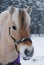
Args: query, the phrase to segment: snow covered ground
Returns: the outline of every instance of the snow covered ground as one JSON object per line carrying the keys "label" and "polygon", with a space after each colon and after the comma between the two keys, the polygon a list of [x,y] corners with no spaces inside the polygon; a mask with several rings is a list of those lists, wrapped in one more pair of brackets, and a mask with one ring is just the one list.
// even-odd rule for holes
{"label": "snow covered ground", "polygon": [[22,65],[44,65],[44,37],[40,37],[36,36],[37,37],[32,37],[33,44],[34,48],[34,54],[32,58],[30,60],[26,61],[24,61],[21,57],[21,61]]}

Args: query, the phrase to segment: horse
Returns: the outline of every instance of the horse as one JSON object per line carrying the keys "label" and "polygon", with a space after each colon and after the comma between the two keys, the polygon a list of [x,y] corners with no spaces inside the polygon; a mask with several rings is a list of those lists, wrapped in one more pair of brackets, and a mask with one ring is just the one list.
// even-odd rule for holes
{"label": "horse", "polygon": [[[29,60],[33,55],[34,49],[32,44],[32,40],[30,38],[30,31],[31,19],[30,14],[31,16],[32,7],[28,6],[30,7],[24,8],[16,8],[15,6],[12,6],[8,7],[8,9],[4,11],[0,14],[0,63],[3,65],[8,65],[8,64],[9,63],[11,63],[15,61],[18,57],[19,53],[21,55],[24,60]],[[12,64],[10,64],[9,65],[10,65]],[[17,63],[17,65],[18,65],[18,64]]]}

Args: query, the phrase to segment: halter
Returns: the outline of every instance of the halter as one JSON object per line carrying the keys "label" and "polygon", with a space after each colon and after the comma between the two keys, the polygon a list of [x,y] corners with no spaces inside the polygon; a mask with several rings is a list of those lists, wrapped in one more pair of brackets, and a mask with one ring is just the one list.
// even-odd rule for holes
{"label": "halter", "polygon": [[20,39],[22,40],[17,40],[13,37],[11,36],[13,35],[10,35],[10,26],[9,29],[9,34],[11,38],[13,39],[14,43],[19,44],[22,42],[30,41],[32,43],[31,39],[28,37]]}
{"label": "halter", "polygon": [[[9,29],[9,33],[10,37],[11,37],[16,45],[21,44],[23,42],[30,41],[32,43],[31,39],[28,37],[20,39],[22,40],[17,40],[13,37],[11,36],[13,35],[10,35],[10,26]],[[16,49],[17,51],[17,47],[15,45]]]}

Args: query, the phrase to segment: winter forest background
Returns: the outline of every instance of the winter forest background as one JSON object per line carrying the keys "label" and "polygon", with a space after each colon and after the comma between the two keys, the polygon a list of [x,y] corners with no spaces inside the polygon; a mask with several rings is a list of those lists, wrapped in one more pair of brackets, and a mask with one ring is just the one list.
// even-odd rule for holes
{"label": "winter forest background", "polygon": [[44,0],[0,0],[0,13],[6,9],[7,7],[11,5],[15,5],[16,7],[25,8],[28,6],[32,6],[32,12],[31,16],[32,20],[31,31],[32,34],[44,34]]}

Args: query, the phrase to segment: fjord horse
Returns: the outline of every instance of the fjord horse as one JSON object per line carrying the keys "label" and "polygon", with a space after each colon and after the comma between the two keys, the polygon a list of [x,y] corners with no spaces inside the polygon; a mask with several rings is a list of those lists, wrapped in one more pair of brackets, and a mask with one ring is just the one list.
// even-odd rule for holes
{"label": "fjord horse", "polygon": [[11,6],[8,8],[9,9],[5,11],[0,14],[0,63],[3,65],[7,64],[16,60],[18,56],[19,52],[24,60],[29,60],[32,56],[34,51],[31,39],[30,38],[30,32],[31,18],[30,16],[32,8],[31,7],[25,8],[27,9],[23,8],[22,9],[20,8],[16,8],[12,6]]}

